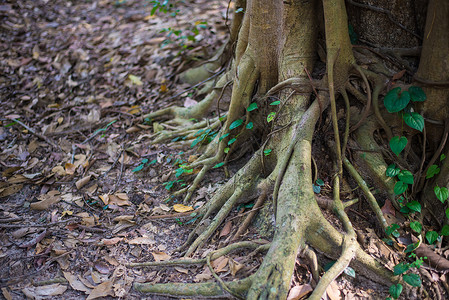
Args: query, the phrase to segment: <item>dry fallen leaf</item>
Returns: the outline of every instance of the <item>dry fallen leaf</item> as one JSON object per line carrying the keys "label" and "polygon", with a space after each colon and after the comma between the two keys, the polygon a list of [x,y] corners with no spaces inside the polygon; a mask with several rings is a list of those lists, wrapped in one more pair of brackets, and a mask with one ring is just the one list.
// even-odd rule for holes
{"label": "dry fallen leaf", "polygon": [[180,204],[175,204],[174,206],[173,204],[173,209],[177,212],[183,213],[181,212],[186,212],[194,210],[193,207],[189,206],[187,206]]}
{"label": "dry fallen leaf", "polygon": [[224,226],[220,233],[219,237],[227,236],[231,231],[232,225],[232,221],[228,221]]}
{"label": "dry fallen leaf", "polygon": [[65,166],[65,171],[67,175],[73,175],[75,173],[76,167],[74,164],[70,163],[66,163]]}
{"label": "dry fallen leaf", "polygon": [[91,289],[87,287],[79,280],[77,276],[74,275],[69,272],[63,272],[64,276],[67,280],[72,288],[75,290],[81,291],[86,293],[88,294],[91,290]]}
{"label": "dry fallen leaf", "polygon": [[120,237],[114,237],[116,238],[107,239],[103,239],[101,240],[101,244],[106,245],[112,245],[116,244],[122,240],[124,239]]}
{"label": "dry fallen leaf", "polygon": [[215,272],[220,273],[220,272],[224,272],[228,270],[227,266],[229,261],[229,258],[222,256],[218,258],[211,263],[213,268],[214,268]]}
{"label": "dry fallen leaf", "polygon": [[41,299],[45,297],[47,297],[59,295],[63,294],[67,289],[67,285],[56,284],[52,284],[50,285],[34,287],[27,287],[23,289],[22,288],[22,292],[29,298],[34,299]]}
{"label": "dry fallen leaf", "polygon": [[327,287],[326,292],[327,294],[330,299],[331,300],[340,300],[341,298],[341,296],[339,288],[337,284],[334,279],[334,281]]}
{"label": "dry fallen leaf", "polygon": [[306,285],[294,286],[290,291],[287,300],[298,300],[304,297],[313,291],[312,287],[308,284],[304,284]]}
{"label": "dry fallen leaf", "polygon": [[38,198],[40,201],[33,203],[29,204],[31,209],[40,210],[44,210],[51,206],[52,205],[59,202],[61,198],[59,191],[55,190],[51,190],[47,194],[39,196],[39,198]]}
{"label": "dry fallen leaf", "polygon": [[157,252],[151,252],[151,253],[153,256],[156,262],[157,261],[163,261],[168,260],[172,257],[171,256],[163,252],[155,251]]}
{"label": "dry fallen leaf", "polygon": [[91,175],[87,175],[89,176],[86,176],[77,181],[75,184],[78,189],[80,189],[84,186],[90,181],[91,177]]}
{"label": "dry fallen leaf", "polygon": [[139,237],[128,241],[128,244],[132,244],[143,245],[141,244],[148,245],[153,245],[157,242],[152,238],[146,237]]}
{"label": "dry fallen leaf", "polygon": [[96,299],[102,297],[110,296],[114,296],[114,294],[112,288],[113,282],[111,281],[105,281],[94,288],[91,292],[87,298],[87,300]]}
{"label": "dry fallen leaf", "polygon": [[237,272],[241,270],[244,266],[244,265],[232,259],[230,259],[229,264],[230,269],[232,276],[235,276]]}

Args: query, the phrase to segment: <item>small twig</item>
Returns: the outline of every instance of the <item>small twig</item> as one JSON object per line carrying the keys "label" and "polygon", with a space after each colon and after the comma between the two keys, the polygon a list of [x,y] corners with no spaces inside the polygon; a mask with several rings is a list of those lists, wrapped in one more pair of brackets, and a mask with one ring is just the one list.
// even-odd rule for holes
{"label": "small twig", "polygon": [[27,228],[31,227],[36,228],[46,228],[51,227],[62,224],[79,220],[76,218],[72,218],[70,219],[44,224],[0,224],[0,228]]}
{"label": "small twig", "polygon": [[9,223],[21,221],[24,219],[21,217],[15,217],[13,218],[6,218],[0,219],[0,223]]}
{"label": "small twig", "polygon": [[62,149],[53,142],[47,137],[38,133],[33,129],[28,126],[19,120],[17,119],[13,119],[14,121],[26,129],[34,135],[43,140],[49,144],[53,147],[57,149],[62,150]]}

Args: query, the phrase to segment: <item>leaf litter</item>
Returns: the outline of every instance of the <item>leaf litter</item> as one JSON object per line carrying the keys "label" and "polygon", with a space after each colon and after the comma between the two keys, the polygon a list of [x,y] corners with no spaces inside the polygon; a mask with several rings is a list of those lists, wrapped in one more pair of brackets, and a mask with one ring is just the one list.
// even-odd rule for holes
{"label": "leaf litter", "polygon": [[[154,132],[164,129],[163,124],[142,119],[143,114],[172,105],[188,107],[197,104],[196,90],[183,93],[191,86],[177,82],[179,73],[195,65],[196,61],[209,59],[225,41],[228,30],[225,24],[228,1],[189,1],[180,3],[176,20],[167,14],[151,14],[151,1],[127,0],[41,1],[19,0],[0,4],[0,95],[2,111],[0,118],[0,167],[2,179],[0,183],[0,283],[5,299],[80,298],[95,299],[103,297],[142,298],[132,290],[132,282],[197,282],[212,279],[212,274],[206,265],[157,269],[126,268],[129,262],[165,261],[177,258],[173,250],[183,242],[190,231],[189,220],[195,220],[195,211],[209,200],[224,177],[221,170],[214,171],[213,179],[206,179],[196,194],[192,206],[164,201],[174,189],[185,184],[175,176],[176,167],[183,161],[191,162],[198,154],[192,149],[180,151],[172,145],[150,145],[150,138]],[[242,251],[212,261],[213,270],[227,280],[244,277],[254,271],[261,262],[261,256]],[[228,243],[237,227],[235,222],[228,221],[211,240],[202,257]],[[189,41],[167,39],[167,28],[187,29],[206,21],[205,29]],[[312,290],[303,276],[309,272],[298,267],[292,281],[291,299],[306,295]],[[330,298],[337,299],[342,291],[348,297],[365,297],[365,290],[356,290],[344,281],[333,284],[328,293]],[[253,228],[247,232],[247,239],[261,238]],[[157,218],[168,214],[183,214],[189,218]],[[382,249],[371,242],[370,251],[377,254]],[[248,209],[243,207],[234,215],[243,216]],[[152,299],[168,299],[159,296]],[[385,257],[392,254],[384,251]]]}

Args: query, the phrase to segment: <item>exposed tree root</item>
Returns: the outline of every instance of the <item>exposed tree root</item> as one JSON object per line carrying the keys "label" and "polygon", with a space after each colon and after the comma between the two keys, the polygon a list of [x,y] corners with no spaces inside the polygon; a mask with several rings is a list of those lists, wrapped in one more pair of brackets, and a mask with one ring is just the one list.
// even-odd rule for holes
{"label": "exposed tree root", "polygon": [[[193,296],[200,297],[204,297],[208,299],[215,297],[231,296],[224,292],[220,283],[214,282],[205,282],[203,283],[164,283],[166,284],[135,283],[134,288],[138,291],[144,293],[149,293],[157,295],[169,295],[177,297]],[[227,287],[235,293],[244,295],[244,293],[248,290],[252,283],[252,276],[241,280],[233,281],[227,283]]]}
{"label": "exposed tree root", "polygon": [[[188,201],[208,170],[225,159],[224,150],[230,139],[244,136],[243,131],[231,128],[231,124],[240,118],[246,126],[250,117],[246,109],[252,101],[256,101],[261,111],[265,105],[264,101],[275,92],[279,92],[280,107],[276,112],[275,127],[269,138],[244,166],[219,190],[202,210],[205,215],[178,251],[185,251],[184,256],[192,256],[212,235],[237,203],[246,202],[259,196],[256,206],[260,206],[270,190],[274,189],[273,194],[276,224],[275,233],[268,252],[257,272],[246,279],[238,281],[224,282],[211,270],[218,283],[179,284],[135,284],[138,291],[160,294],[209,297],[228,294],[249,299],[283,299],[287,296],[298,252],[306,253],[313,266],[313,277],[318,281],[316,257],[307,250],[309,245],[338,261],[319,281],[311,299],[320,299],[329,284],[351,263],[359,273],[379,282],[388,283],[395,280],[392,274],[362,250],[356,240],[356,234],[344,209],[353,202],[343,203],[340,199],[340,182],[344,165],[356,179],[366,193],[383,228],[387,225],[378,205],[361,177],[344,156],[349,132],[349,119],[342,145],[340,144],[337,121],[336,96],[342,91],[349,112],[348,98],[344,90],[350,71],[356,67],[369,90],[368,77],[362,69],[356,66],[348,36],[347,21],[343,0],[337,1],[324,0],[323,4],[326,27],[327,76],[319,82],[309,82],[304,70],[312,69],[316,42],[303,36],[316,36],[316,19],[308,17],[316,14],[315,3],[296,1],[285,7],[284,18],[287,34],[282,41],[282,51],[266,46],[270,43],[281,43],[273,38],[277,33],[279,20],[271,19],[277,14],[269,10],[274,2],[266,0],[253,0],[248,2],[236,46],[235,71],[231,100],[226,121],[215,139],[206,148],[203,154],[189,168],[202,167],[190,187],[181,191],[187,193],[184,201]],[[336,174],[334,178],[334,202],[330,205],[343,224],[346,233],[338,232],[324,217],[319,207],[313,190],[311,158],[312,140],[316,124],[323,111],[330,104],[334,131],[336,159]],[[365,125],[372,101],[384,86],[377,81],[372,94],[366,102],[367,106],[362,119],[354,129],[356,134],[369,130],[368,143],[373,141],[373,132]],[[209,264],[218,255],[213,251],[204,260],[182,259],[177,262],[192,262]],[[310,105],[308,97],[315,88],[322,91]],[[166,113],[186,117],[173,108],[152,116],[160,116]],[[299,90],[308,94],[287,93],[285,89]],[[264,158],[263,149],[272,149],[271,156]],[[372,170],[376,174],[386,174],[384,169],[380,171]],[[207,111],[198,108],[199,115]],[[281,65],[277,67],[277,54]],[[222,88],[226,81],[220,79]],[[268,37],[265,41],[260,36]],[[301,53],[296,52],[301,46]],[[296,34],[306,30],[302,35]]]}

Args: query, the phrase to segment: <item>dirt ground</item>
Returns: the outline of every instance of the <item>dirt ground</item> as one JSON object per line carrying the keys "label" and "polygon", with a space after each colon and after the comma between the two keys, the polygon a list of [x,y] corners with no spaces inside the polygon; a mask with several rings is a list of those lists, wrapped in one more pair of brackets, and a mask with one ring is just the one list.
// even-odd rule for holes
{"label": "dirt ground", "polygon": [[[226,179],[223,170],[215,169],[210,172],[188,206],[181,203],[182,198],[170,196],[172,192],[191,182],[191,176],[176,176],[177,166],[198,156],[196,147],[181,147],[176,143],[150,145],[153,133],[169,125],[142,118],[146,113],[172,105],[191,106],[203,97],[200,93],[201,88],[179,83],[178,76],[182,71],[210,58],[225,41],[228,33],[228,1],[184,1],[165,13],[159,10],[152,16],[152,1],[124,0],[87,0],[77,1],[55,0],[13,0],[0,3],[0,125],[0,282],[4,299],[81,299],[85,298],[166,299],[170,297],[141,295],[132,289],[134,282],[199,282],[213,279],[207,266],[131,268],[128,263],[169,260],[180,256],[174,250],[185,241],[197,217],[187,212],[183,217],[160,217],[197,209],[206,203]],[[385,299],[388,295],[388,287],[378,285],[348,270],[328,290],[328,299]],[[376,237],[373,220],[366,204],[362,204],[348,212],[365,243],[367,251],[391,267],[396,264],[394,252]],[[262,254],[255,255],[248,250],[230,254],[213,262],[214,270],[225,280],[244,278],[255,271],[263,258]],[[227,245],[242,218],[251,207],[242,205],[233,211],[229,219],[197,256],[204,257],[211,251]],[[307,265],[299,256],[291,287],[307,289],[312,279]],[[241,240],[270,240],[272,231],[260,229],[257,220]],[[325,171],[326,158],[321,156],[317,161],[324,184],[319,196],[325,198],[330,177]],[[231,175],[243,165],[247,156],[229,166]],[[319,262],[322,268],[332,261],[320,255]],[[319,149],[321,143],[318,139],[314,145]],[[331,215],[328,220],[338,221]]]}

